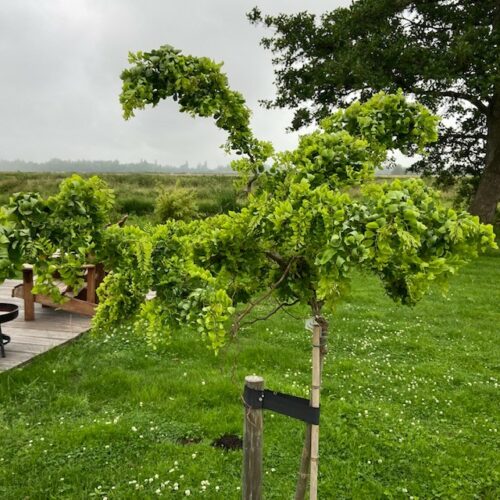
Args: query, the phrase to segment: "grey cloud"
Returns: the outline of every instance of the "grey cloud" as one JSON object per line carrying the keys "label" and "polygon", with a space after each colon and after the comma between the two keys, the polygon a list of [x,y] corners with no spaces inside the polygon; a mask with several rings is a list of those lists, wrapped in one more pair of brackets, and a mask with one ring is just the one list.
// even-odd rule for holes
{"label": "grey cloud", "polygon": [[223,63],[232,87],[242,92],[253,112],[253,126],[257,136],[274,142],[278,149],[293,147],[297,135],[284,133],[291,114],[285,110],[268,111],[260,108],[257,100],[273,96],[271,56],[258,45],[264,31],[248,24],[245,15],[256,3],[266,12],[322,11],[349,4],[348,0],[330,1],[278,0],[258,1],[210,0],[187,0],[180,2],[161,0],[4,0],[0,6],[0,55],[4,71],[0,80],[0,158],[42,161],[55,157],[74,159],[117,159],[122,161],[153,160],[170,164],[207,162],[211,165],[228,163],[228,158],[219,148],[226,137],[208,120],[196,120],[178,113],[175,103],[163,102],[155,109],[138,113],[136,118],[126,122],[122,119],[118,99],[121,83],[118,75],[127,64],[127,51],[147,50],[168,43],[195,55],[205,55]]}

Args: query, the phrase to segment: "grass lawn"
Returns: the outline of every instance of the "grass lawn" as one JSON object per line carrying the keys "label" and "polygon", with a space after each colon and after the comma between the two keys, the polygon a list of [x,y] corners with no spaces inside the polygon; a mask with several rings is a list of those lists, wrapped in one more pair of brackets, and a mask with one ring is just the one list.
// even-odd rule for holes
{"label": "grass lawn", "polygon": [[[308,395],[310,360],[309,334],[303,328],[304,309],[293,310],[300,320],[284,314],[244,330],[237,341],[215,357],[191,331],[177,336],[160,352],[152,352],[124,327],[119,331],[90,333],[73,344],[52,351],[23,368],[0,375],[0,499],[105,498],[127,499],[186,496],[188,490],[192,498],[240,498],[241,451],[214,449],[211,442],[227,432],[241,435],[243,411],[240,398],[244,376],[255,372],[265,377],[267,387],[299,395]],[[325,363],[320,438],[320,499],[432,498],[500,499],[500,337],[500,253],[480,258],[452,280],[447,299],[435,292],[413,309],[392,304],[374,278],[357,276],[349,299],[341,304],[331,320],[330,353]],[[293,493],[303,434],[303,423],[265,412],[265,498],[290,498]]]}

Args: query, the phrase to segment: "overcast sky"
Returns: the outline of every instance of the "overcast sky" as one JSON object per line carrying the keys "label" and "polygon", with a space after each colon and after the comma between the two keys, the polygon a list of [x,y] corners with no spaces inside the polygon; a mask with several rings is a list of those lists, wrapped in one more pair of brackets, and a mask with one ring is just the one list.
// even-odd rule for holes
{"label": "overcast sky", "polygon": [[185,0],[181,1],[155,0],[0,0],[0,54],[2,65],[0,84],[0,159],[44,161],[56,157],[64,159],[119,160],[126,163],[144,160],[176,165],[189,161],[194,166],[207,160],[210,167],[228,163],[228,159],[219,147],[226,138],[209,119],[194,119],[179,113],[174,102],[163,102],[156,108],[138,112],[135,118],[125,122],[122,117],[118,97],[121,87],[120,72],[127,64],[128,51],[148,50],[167,43],[181,49],[186,53],[222,61],[232,87],[242,92],[253,112],[252,124],[257,137],[273,141],[278,150],[294,147],[298,136],[284,132],[292,117],[288,110],[265,110],[257,104],[259,99],[272,97],[274,93],[271,54],[260,47],[259,42],[265,31],[249,24],[245,15],[256,4],[266,13],[293,12],[308,10],[318,13],[351,4],[350,0]]}

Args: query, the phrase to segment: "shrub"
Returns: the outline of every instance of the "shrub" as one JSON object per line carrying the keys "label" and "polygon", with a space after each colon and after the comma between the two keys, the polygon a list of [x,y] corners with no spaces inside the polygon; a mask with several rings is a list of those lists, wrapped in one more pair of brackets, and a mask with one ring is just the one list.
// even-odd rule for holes
{"label": "shrub", "polygon": [[153,213],[155,206],[154,201],[151,199],[135,196],[119,200],[118,207],[119,213],[129,214],[142,215]]}
{"label": "shrub", "polygon": [[197,216],[197,207],[195,197],[195,190],[187,188],[182,188],[177,185],[173,188],[167,189],[163,189],[160,193],[157,199],[155,209],[155,215],[159,223],[163,223],[169,219],[184,220],[189,220]]}
{"label": "shrub", "polygon": [[199,194],[200,198],[201,198],[198,204],[199,213],[205,216],[210,216],[223,213],[226,213],[230,211],[239,211],[241,207],[241,204],[238,199],[238,194],[233,187],[227,188],[218,188],[213,189],[209,192],[205,190]]}

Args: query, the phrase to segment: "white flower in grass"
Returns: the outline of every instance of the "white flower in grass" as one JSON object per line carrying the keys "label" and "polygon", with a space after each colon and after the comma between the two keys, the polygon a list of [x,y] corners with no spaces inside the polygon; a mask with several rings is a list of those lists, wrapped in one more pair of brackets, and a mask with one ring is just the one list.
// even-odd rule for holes
{"label": "white flower in grass", "polygon": [[134,426],[132,426],[131,429],[133,432],[137,432],[138,429]]}
{"label": "white flower in grass", "polygon": [[186,496],[190,496],[191,494],[191,492],[188,488],[187,491],[186,489],[184,493],[185,495]]}

